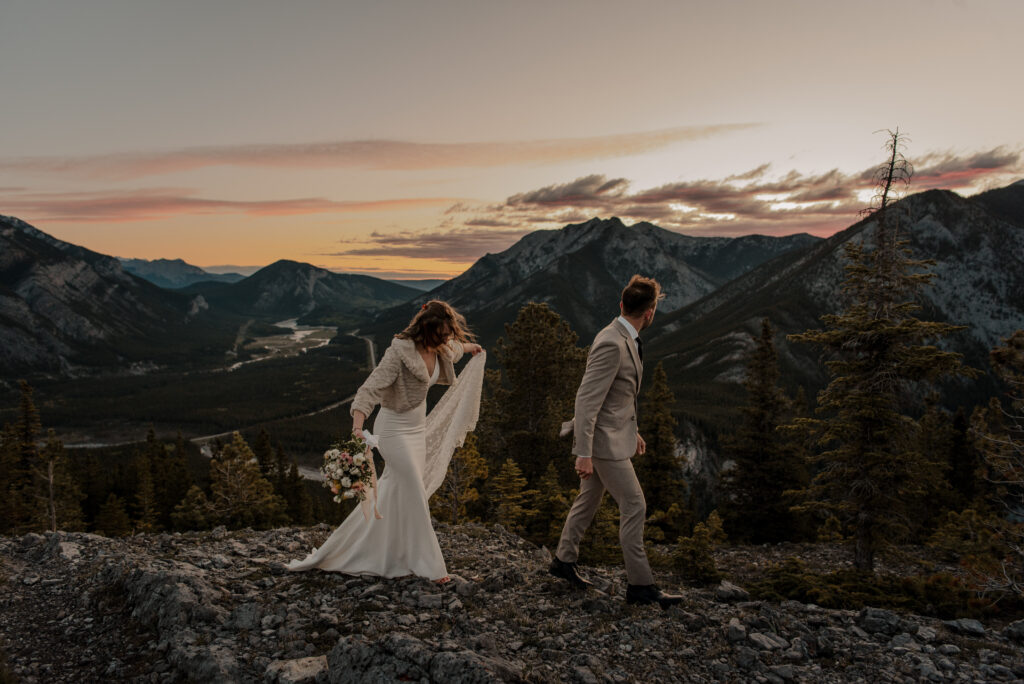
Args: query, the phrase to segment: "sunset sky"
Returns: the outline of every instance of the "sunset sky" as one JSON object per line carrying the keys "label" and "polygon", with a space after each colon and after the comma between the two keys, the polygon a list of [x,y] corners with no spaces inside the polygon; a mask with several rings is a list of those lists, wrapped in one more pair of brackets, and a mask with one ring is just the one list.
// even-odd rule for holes
{"label": "sunset sky", "polygon": [[900,127],[911,138],[906,151],[917,171],[911,192],[940,186],[968,195],[1024,178],[1024,90],[1022,86],[1024,3],[1020,0],[791,1],[787,0],[632,0],[277,2],[258,0],[3,0],[0,4],[0,214],[14,215],[60,238],[116,257],[182,258],[200,266],[261,266],[285,257],[341,271],[410,278],[452,277],[485,253],[506,249],[526,232],[614,214],[629,223],[645,220],[689,235],[832,233],[853,223],[870,193],[869,171],[883,158],[881,129]]}

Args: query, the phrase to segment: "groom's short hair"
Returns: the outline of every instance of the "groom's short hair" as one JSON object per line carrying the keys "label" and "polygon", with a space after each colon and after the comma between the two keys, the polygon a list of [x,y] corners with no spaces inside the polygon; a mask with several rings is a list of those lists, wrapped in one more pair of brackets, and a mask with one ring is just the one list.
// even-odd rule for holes
{"label": "groom's short hair", "polygon": [[623,290],[621,297],[623,312],[629,316],[637,316],[656,306],[657,302],[664,298],[660,284],[653,279],[638,275],[634,275]]}

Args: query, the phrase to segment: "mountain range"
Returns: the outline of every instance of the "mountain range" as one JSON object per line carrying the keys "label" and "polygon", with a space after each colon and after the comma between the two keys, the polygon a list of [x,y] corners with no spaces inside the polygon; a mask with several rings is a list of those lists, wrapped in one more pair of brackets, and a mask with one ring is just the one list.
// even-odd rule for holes
{"label": "mountain range", "polygon": [[[236,283],[201,281],[182,289],[168,290],[130,272],[133,265],[55,238],[14,217],[0,216],[0,378],[39,374],[68,377],[102,372],[139,373],[158,367],[222,363],[246,321],[255,318],[269,322],[302,316],[341,317],[346,325],[358,325],[379,308],[388,307],[421,293],[416,289],[366,276],[338,274],[306,264],[281,260]],[[168,262],[170,272],[191,271],[177,265],[185,262]]]}
{"label": "mountain range", "polygon": [[200,294],[214,307],[250,316],[277,318],[296,317],[305,322],[324,322],[335,317],[341,317],[356,324],[365,318],[368,313],[409,300],[423,292],[415,288],[369,276],[337,273],[305,263],[286,260],[280,260],[235,283],[199,282],[184,288],[184,292]]}
{"label": "mountain range", "polygon": [[[428,298],[446,299],[463,312],[485,345],[492,344],[526,301],[544,301],[567,320],[584,344],[617,313],[618,292],[634,272],[657,277],[667,294],[651,329],[645,332],[649,360],[664,361],[684,414],[730,412],[740,394],[746,355],[763,316],[773,321],[784,379],[813,391],[827,380],[816,350],[788,343],[785,335],[819,327],[821,314],[840,310],[845,243],[870,236],[873,220],[870,216],[825,240],[804,234],[776,237],[703,238],[677,234],[646,222],[628,226],[617,218],[595,219],[556,230],[531,232],[506,251],[481,257],[469,270],[429,292],[366,276],[340,274],[284,259],[234,283],[197,282],[171,292],[130,274],[120,261],[55,239],[12,217],[0,217],[0,368],[5,374],[27,370],[69,373],[82,366],[125,366],[195,356],[197,349],[212,358],[230,347],[241,323],[254,317],[268,322],[288,318],[359,328],[384,346]],[[988,350],[1024,324],[1024,181],[968,198],[937,189],[908,196],[894,205],[914,258],[935,259],[935,282],[923,293],[926,317],[970,326],[943,343],[964,354],[971,365],[986,368]]]}
{"label": "mountain range", "polygon": [[389,336],[404,326],[421,303],[434,298],[447,301],[468,316],[471,326],[486,345],[504,332],[504,324],[513,321],[519,308],[528,301],[545,302],[569,322],[584,344],[618,312],[617,303],[621,289],[634,273],[655,275],[667,293],[659,309],[673,312],[712,293],[731,280],[777,256],[817,244],[821,239],[805,234],[777,237],[758,236],[698,238],[675,233],[646,222],[628,226],[615,217],[604,220],[597,218],[558,230],[534,231],[502,253],[485,255],[463,274],[397,308],[382,312],[369,329],[383,345]]}
{"label": "mountain range", "polygon": [[115,367],[125,370],[140,370],[158,363],[183,363],[231,345],[237,323],[234,318],[213,314],[202,297],[165,290],[126,271],[119,260],[51,237],[14,217],[0,216],[0,370],[6,378],[15,373],[39,372],[73,376],[94,367]]}
{"label": "mountain range", "polygon": [[[649,336],[651,355],[664,361],[669,375],[685,385],[706,386],[710,383],[736,384],[743,378],[745,358],[763,317],[769,318],[776,329],[776,345],[785,377],[812,390],[821,387],[827,379],[816,349],[788,342],[785,335],[821,327],[820,316],[843,307],[840,285],[844,279],[844,245],[850,241],[870,240],[876,222],[871,216],[816,245],[781,256],[737,278],[715,292],[671,314],[660,317]],[[968,199],[948,191],[932,190],[907,197],[893,206],[899,211],[901,237],[907,240],[911,258],[935,260],[933,283],[922,292],[923,315],[930,319],[965,325],[967,329],[944,340],[942,346],[963,353],[968,364],[986,369],[988,351],[1024,323],[1024,188],[1020,183]]]}
{"label": "mountain range", "polygon": [[189,264],[181,259],[160,259],[152,260],[121,258],[122,265],[125,270],[149,281],[165,289],[178,289],[195,283],[204,281],[230,283],[238,282],[247,276],[236,273],[226,273],[222,274],[210,273],[199,267]]}

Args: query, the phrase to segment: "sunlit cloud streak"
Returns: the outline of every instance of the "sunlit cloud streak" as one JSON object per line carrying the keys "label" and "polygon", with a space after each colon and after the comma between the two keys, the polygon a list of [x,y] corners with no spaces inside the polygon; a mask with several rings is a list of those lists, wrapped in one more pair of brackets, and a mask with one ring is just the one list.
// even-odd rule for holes
{"label": "sunlit cloud streak", "polygon": [[[511,195],[504,203],[475,208],[463,206],[448,211],[468,216],[464,223],[478,225],[487,220],[501,225],[538,225],[554,227],[596,216],[618,216],[625,220],[648,221],[669,229],[711,235],[740,235],[754,233],[778,235],[806,232],[827,236],[853,223],[865,205],[863,196],[874,187],[875,167],[853,174],[834,169],[814,175],[791,171],[778,177],[770,177],[771,166],[764,164],[748,171],[723,178],[677,182],[631,192],[628,180],[596,174]],[[1004,183],[1024,173],[1024,158],[1020,152],[1001,147],[968,155],[937,153],[919,157],[910,193],[941,187],[969,194],[990,185]]]}
{"label": "sunlit cloud streak", "polygon": [[254,216],[284,216],[360,212],[386,212],[448,205],[455,200],[448,198],[406,198],[371,201],[335,201],[322,198],[300,198],[277,200],[254,200],[242,201],[194,197],[192,191],[179,189],[148,189],[123,192],[0,194],[0,204],[7,213],[29,216],[38,221],[90,223],[95,222],[111,223],[155,220],[185,215],[236,214]]}
{"label": "sunlit cloud streak", "polygon": [[107,179],[124,179],[187,171],[216,166],[294,168],[349,168],[382,171],[415,171],[460,167],[488,167],[523,164],[572,162],[643,154],[680,142],[700,139],[755,127],[755,122],[704,126],[680,127],[647,132],[589,137],[523,141],[503,141],[456,143],[428,143],[394,140],[374,140],[287,144],[216,146],[148,153],[113,154],[76,157],[37,157],[0,160],[0,170],[61,174],[67,173]]}

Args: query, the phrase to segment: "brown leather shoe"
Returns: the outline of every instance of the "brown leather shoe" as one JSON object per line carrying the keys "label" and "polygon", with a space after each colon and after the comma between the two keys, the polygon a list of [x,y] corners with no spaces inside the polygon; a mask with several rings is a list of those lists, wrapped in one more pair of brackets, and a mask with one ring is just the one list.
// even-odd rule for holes
{"label": "brown leather shoe", "polygon": [[626,599],[628,604],[647,604],[658,603],[663,610],[681,603],[683,599],[683,595],[668,594],[662,591],[655,585],[627,585]]}
{"label": "brown leather shoe", "polygon": [[562,561],[555,556],[549,568],[550,574],[563,579],[567,580],[574,589],[585,589],[593,584],[580,576],[577,567],[577,563],[570,563]]}

